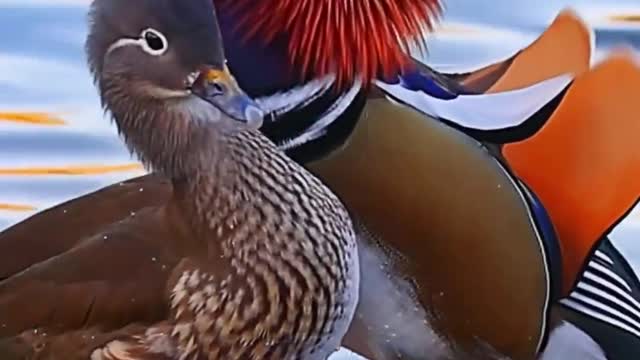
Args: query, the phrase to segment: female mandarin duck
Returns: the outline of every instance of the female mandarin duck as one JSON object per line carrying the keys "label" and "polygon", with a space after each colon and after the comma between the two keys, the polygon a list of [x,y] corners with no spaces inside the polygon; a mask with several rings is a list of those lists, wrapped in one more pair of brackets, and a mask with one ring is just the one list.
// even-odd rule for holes
{"label": "female mandarin duck", "polygon": [[[537,357],[554,360],[565,348],[596,358],[625,359],[617,344],[630,332],[614,324],[619,317],[567,306],[580,300],[573,296],[557,304],[580,273],[565,270],[569,258],[584,263],[588,255],[567,248],[561,230],[558,245],[554,235],[559,223],[551,210],[553,226],[536,196],[538,189],[520,173],[527,168],[546,175],[543,162],[538,169],[507,155],[505,143],[515,145],[537,133],[544,123],[570,123],[575,100],[591,101],[591,91],[612,92],[611,101],[600,103],[600,114],[624,103],[623,119],[629,118],[636,106],[614,94],[623,94],[610,84],[598,89],[597,69],[588,73],[591,47],[590,31],[571,13],[563,13],[535,43],[507,60],[468,74],[440,74],[404,56],[406,41],[397,42],[396,32],[403,40],[417,37],[439,7],[435,1],[378,1],[378,7],[366,7],[366,2],[354,1],[348,9],[327,1],[290,1],[230,2],[216,0],[230,67],[242,85],[269,113],[262,131],[297,161],[303,163],[341,196],[359,223],[362,281],[359,307],[345,345],[373,359],[419,358],[442,356],[484,358],[494,356],[488,347],[519,360]],[[156,174],[116,185],[49,210],[10,229],[0,236],[0,248],[25,248],[2,263],[4,277],[71,248],[89,229],[121,218],[144,207],[164,203],[171,192],[171,184]],[[617,250],[605,243],[589,262],[599,266],[597,276],[624,274],[625,289],[640,288]],[[627,68],[632,76],[637,72],[627,59],[613,59],[600,66],[607,69]],[[41,240],[31,234],[45,229],[52,235],[45,248],[34,246]],[[102,212],[88,214],[96,200],[101,199]],[[560,208],[562,204],[542,200],[547,209]],[[396,105],[403,102],[431,117]],[[536,147],[521,147],[524,154],[535,154]],[[634,338],[622,340],[626,347],[639,343]],[[592,248],[598,239],[582,239]],[[605,119],[594,114],[593,123]],[[50,223],[65,224],[52,230]],[[630,87],[638,82],[630,75]],[[606,295],[618,294],[609,287]]]}
{"label": "female mandarin duck", "polygon": [[[133,9],[129,0],[95,0],[91,8],[91,24],[87,42],[88,59],[105,109],[110,112],[129,149],[173,185],[164,198],[131,214],[120,213],[109,221],[83,225],[83,235],[64,238],[73,247],[13,273],[4,272],[0,288],[0,359],[178,360],[189,359],[324,359],[337,350],[354,314],[358,293],[359,265],[355,233],[345,207],[319,180],[284,154],[258,130],[264,114],[239,87],[227,69],[213,5],[209,0],[140,0]],[[72,233],[40,233],[41,246],[47,246],[47,240]],[[3,260],[20,255],[21,248],[2,253]],[[119,200],[129,201],[137,195],[120,193]],[[101,213],[99,201],[92,210]],[[56,223],[61,227],[77,224]]]}

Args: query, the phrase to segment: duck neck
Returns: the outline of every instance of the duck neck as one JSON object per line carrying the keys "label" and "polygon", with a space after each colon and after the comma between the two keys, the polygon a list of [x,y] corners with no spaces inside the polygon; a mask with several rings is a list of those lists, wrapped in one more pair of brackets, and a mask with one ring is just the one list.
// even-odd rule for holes
{"label": "duck neck", "polygon": [[223,114],[213,106],[194,96],[169,98],[139,98],[132,102],[125,93],[121,98],[111,97],[106,100],[106,106],[110,111],[120,133],[130,151],[137,156],[146,167],[173,180],[182,181],[201,173],[219,173],[225,165],[223,158],[226,134],[222,129]]}
{"label": "duck neck", "polygon": [[[225,130],[225,123],[233,120],[226,119],[211,104],[202,109],[198,98],[190,100],[197,103],[168,103],[164,99],[162,107],[151,104],[138,104],[144,111],[132,109],[120,109],[111,107],[119,130],[124,136],[126,143],[147,167],[171,179],[174,186],[174,204],[178,206],[184,217],[196,231],[220,231],[211,227],[221,224],[233,224],[234,214],[250,211],[260,212],[265,205],[263,200],[269,196],[263,185],[274,191],[286,192],[286,175],[292,165],[273,143],[257,130]],[[128,118],[130,114],[137,114],[136,119]],[[227,128],[238,126],[230,123]]]}
{"label": "duck neck", "polygon": [[269,167],[269,158],[263,154],[276,148],[257,131],[244,131],[222,138],[215,139],[204,136],[198,140],[207,143],[215,142],[215,145],[208,148],[198,147],[192,150],[189,156],[199,158],[193,166],[189,167],[183,176],[172,178],[174,193],[174,201],[181,211],[185,220],[204,238],[219,237],[224,229],[232,229],[238,220],[237,216],[251,209],[259,209],[263,205],[256,193],[261,188],[262,178],[249,176],[257,169]]}

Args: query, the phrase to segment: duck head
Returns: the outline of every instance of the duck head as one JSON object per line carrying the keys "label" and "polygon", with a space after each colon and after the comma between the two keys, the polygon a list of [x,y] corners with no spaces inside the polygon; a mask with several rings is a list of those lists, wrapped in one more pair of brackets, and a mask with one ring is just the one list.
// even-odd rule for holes
{"label": "duck head", "polygon": [[138,155],[144,164],[173,178],[185,175],[194,164],[179,154],[189,154],[211,139],[212,133],[220,134],[247,128],[258,128],[262,123],[263,115],[256,103],[241,90],[226,65],[222,40],[214,7],[210,0],[137,0],[134,7],[130,0],[94,0],[90,13],[90,29],[86,44],[89,65],[99,91],[103,105],[112,115],[130,150]]}

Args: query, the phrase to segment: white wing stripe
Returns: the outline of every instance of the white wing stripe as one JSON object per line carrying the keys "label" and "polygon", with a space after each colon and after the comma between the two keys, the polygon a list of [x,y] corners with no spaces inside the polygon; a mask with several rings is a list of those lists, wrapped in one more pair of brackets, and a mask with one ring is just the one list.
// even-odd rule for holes
{"label": "white wing stripe", "polygon": [[618,275],[609,269],[603,266],[592,260],[588,263],[588,267],[592,268],[601,272],[605,274],[613,279],[624,287],[628,292],[632,291],[630,286]]}
{"label": "white wing stripe", "polygon": [[640,332],[634,329],[620,321],[605,315],[589,308],[577,302],[570,299],[562,299],[561,303],[568,307],[590,316],[594,318],[617,327],[635,335],[640,337]]}
{"label": "white wing stripe", "polygon": [[633,323],[635,325],[640,329],[640,322],[636,321],[640,318],[640,311],[627,303],[616,297],[604,291],[586,283],[580,282],[577,287],[577,288],[582,290],[588,294],[589,293],[594,294],[607,300],[625,309],[634,315],[636,319],[630,319]]}
{"label": "white wing stripe", "polygon": [[491,94],[461,95],[454,99],[448,100],[437,99],[419,91],[412,91],[399,84],[389,84],[377,80],[376,85],[387,93],[419,111],[431,116],[448,120],[466,128],[482,130],[494,130],[515,127],[522,124],[561,92],[574,78],[570,75],[562,75],[541,82],[526,88]]}
{"label": "white wing stripe", "polygon": [[599,258],[612,265],[613,265],[613,261],[610,257],[600,250],[596,250],[595,253],[595,255]]}

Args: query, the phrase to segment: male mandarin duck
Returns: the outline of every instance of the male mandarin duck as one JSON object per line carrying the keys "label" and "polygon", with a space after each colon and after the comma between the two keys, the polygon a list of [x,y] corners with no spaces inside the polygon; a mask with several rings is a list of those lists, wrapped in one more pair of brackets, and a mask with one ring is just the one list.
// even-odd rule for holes
{"label": "male mandarin duck", "polygon": [[[109,112],[128,148],[172,185],[162,200],[133,213],[83,227],[83,236],[47,232],[31,233],[45,248],[52,237],[63,235],[74,246],[17,272],[6,273],[0,283],[0,359],[172,360],[185,359],[325,359],[337,350],[355,312],[359,291],[359,262],[354,228],[346,208],[322,182],[282,152],[259,131],[265,114],[238,86],[225,63],[223,44],[211,0],[139,0],[133,9],[129,0],[96,0],[91,4],[89,33],[86,44],[89,66],[105,109]],[[3,261],[20,254],[25,248],[15,248],[1,254]],[[120,193],[119,201],[134,199],[137,195]],[[99,198],[92,211],[101,214]],[[72,225],[59,222],[54,227]]]}
{"label": "male mandarin duck", "polygon": [[[378,1],[373,8],[364,1],[351,1],[348,8],[330,1],[216,1],[228,63],[242,87],[269,113],[261,130],[282,149],[322,179],[344,201],[358,224],[361,277],[360,303],[344,345],[372,359],[451,357],[491,358],[497,352],[516,359],[551,358],[569,344],[595,358],[624,359],[606,339],[593,335],[593,329],[615,331],[621,328],[588,312],[556,303],[579,274],[565,269],[569,258],[584,262],[588,254],[567,251],[562,232],[552,210],[561,205],[546,202],[534,183],[521,174],[539,166],[509,155],[508,147],[534,137],[542,124],[570,122],[575,99],[592,101],[587,79],[598,84],[597,70],[588,71],[592,42],[589,30],[572,13],[563,13],[535,43],[506,60],[468,74],[441,74],[407,57],[404,50],[439,13],[439,2],[426,0]],[[0,254],[10,254],[0,264],[0,277],[8,277],[36,263],[71,249],[92,229],[128,216],[146,207],[165,203],[173,186],[160,175],[153,174],[110,187],[43,212],[0,234]],[[615,249],[604,244],[599,250],[608,260],[604,273],[624,274],[625,294],[637,297],[635,278]],[[630,66],[629,59],[601,64],[604,69]],[[615,101],[598,104],[603,111],[624,101],[613,96]],[[35,233],[45,231],[50,235],[44,248]],[[535,154],[535,147],[520,146],[522,154]],[[618,91],[609,84],[598,91]],[[624,346],[636,346],[638,339],[631,339]],[[101,212],[91,211],[100,200]],[[636,110],[627,108],[625,119]],[[601,265],[595,252],[592,262]]]}
{"label": "male mandarin duck", "polygon": [[[456,105],[421,94],[417,96],[398,86],[381,85],[393,99],[453,126],[487,145],[539,198],[546,209],[556,232],[562,256],[561,293],[561,312],[580,325],[603,346],[607,357],[613,359],[626,359],[640,352],[640,284],[634,271],[610,242],[608,235],[639,204],[640,188],[636,179],[640,176],[640,150],[634,136],[640,128],[635,115],[639,108],[630,95],[640,91],[640,68],[634,54],[626,52],[615,53],[589,69],[593,42],[588,30],[572,12],[563,12],[540,38],[509,61],[509,68],[491,84],[484,83],[479,89],[488,95],[517,89],[525,95],[524,87],[534,85],[535,74],[544,73],[548,75],[574,74],[571,84],[531,117],[519,122],[508,122],[499,116],[489,116],[482,107],[492,103],[487,99],[460,96]],[[506,66],[502,63],[489,66],[461,80],[468,84],[486,74]],[[563,56],[552,56],[549,50],[544,54],[545,43],[553,36]],[[496,105],[503,101],[520,101],[517,95],[501,99],[496,95],[491,102]],[[559,35],[560,28],[564,34],[564,42]],[[527,71],[513,70],[518,66]],[[553,64],[544,64],[552,58]]]}
{"label": "male mandarin duck", "polygon": [[[326,2],[305,1],[303,5],[289,1],[221,2],[224,16],[223,34],[238,40],[230,42],[231,66],[237,66],[240,78],[263,103],[282,102],[288,97],[291,108],[299,104],[299,98],[328,73],[337,91],[327,93],[337,98],[334,103],[307,105],[281,116],[276,110],[275,121],[262,128],[296,159],[306,164],[340,195],[369,233],[405,258],[399,267],[418,284],[420,303],[435,313],[434,325],[459,343],[474,337],[481,338],[504,353],[518,358],[539,352],[547,339],[544,333],[532,335],[533,328],[549,326],[530,309],[531,319],[518,312],[517,303],[546,313],[550,304],[571,292],[607,231],[636,203],[639,191],[633,183],[638,170],[637,149],[631,142],[616,143],[616,137],[598,139],[598,152],[621,148],[621,160],[600,156],[598,164],[610,178],[613,171],[608,162],[619,163],[624,190],[600,215],[582,203],[579,188],[570,195],[566,189],[578,184],[586,190],[594,182],[579,182],[590,177],[571,163],[586,164],[577,154],[587,141],[598,138],[610,107],[618,109],[627,126],[615,129],[622,134],[636,134],[633,116],[637,105],[627,98],[639,86],[638,69],[629,58],[613,57],[589,72],[594,40],[590,29],[571,11],[563,11],[537,41],[508,59],[467,74],[440,74],[402,55],[409,39],[422,33],[410,24],[430,25],[428,13],[439,8],[435,1],[385,3],[378,8],[407,13],[403,24],[394,24],[394,18],[353,2],[350,15],[371,22],[344,19]],[[458,172],[463,163],[471,173],[495,159],[488,157],[471,166],[456,152],[441,147],[445,137],[463,148],[464,139],[423,128],[425,119],[408,120],[414,115],[375,97],[377,92],[456,128],[484,144],[501,163],[491,171],[506,171],[504,178],[517,183],[503,186],[515,189],[512,207],[524,198],[533,224],[520,238],[513,231],[506,246],[495,229],[487,230],[491,241],[454,232],[451,224],[460,222],[479,232],[497,220],[483,217],[467,203],[452,205],[453,197],[482,202],[478,191],[483,177],[445,171],[444,161]],[[260,56],[280,59],[273,73],[294,78],[274,95],[273,87],[261,85],[245,62]],[[582,139],[552,146],[535,138],[560,139],[559,130],[551,132],[551,124],[559,124],[566,133],[587,115],[573,113],[593,97],[594,112],[590,113],[593,129]],[[541,159],[553,151],[566,151],[566,155],[549,170]],[[536,280],[543,284],[535,294],[549,297],[534,305],[536,297],[522,290],[525,283],[531,289]],[[616,89],[612,81],[617,72],[629,73],[628,85]],[[473,269],[475,287],[451,279]],[[594,230],[589,236],[574,236],[595,215]],[[623,302],[632,305],[631,329],[639,323],[637,300]],[[387,42],[384,33],[404,33],[406,43]],[[477,308],[465,312],[466,294],[474,293]],[[465,193],[459,179],[473,179],[475,188]],[[487,203],[504,211],[493,193],[487,191]],[[635,275],[622,265],[612,267],[635,280]],[[499,257],[500,250],[509,251],[512,264]],[[359,314],[367,317],[367,301],[361,301]],[[368,90],[364,100],[358,99],[356,88]],[[299,5],[316,10],[299,15]],[[471,265],[467,253],[481,258]],[[565,170],[563,177],[555,176],[557,166]],[[523,276],[520,286],[515,285],[514,275]],[[443,299],[426,299],[435,294],[443,294]],[[504,315],[507,307],[519,316]],[[456,263],[460,270],[451,272],[450,264]],[[354,118],[353,114],[358,107],[365,109]],[[433,159],[443,153],[448,155],[444,160]],[[478,295],[484,285],[487,298]],[[482,152],[467,144],[467,151]],[[448,215],[433,214],[432,207]],[[436,192],[446,200],[436,201]],[[522,272],[512,272],[526,263]],[[337,117],[335,109],[346,109]],[[379,75],[373,82],[367,75]],[[566,197],[574,197],[569,207]],[[370,305],[370,315],[378,307]],[[379,331],[382,339],[389,331]],[[319,95],[311,94],[312,104]],[[540,153],[534,161],[529,157]]]}

